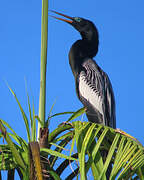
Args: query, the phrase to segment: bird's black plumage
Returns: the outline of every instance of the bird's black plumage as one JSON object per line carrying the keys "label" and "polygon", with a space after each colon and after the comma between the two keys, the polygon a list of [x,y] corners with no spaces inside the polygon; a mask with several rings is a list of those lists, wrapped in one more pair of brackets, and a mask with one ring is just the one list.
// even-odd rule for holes
{"label": "bird's black plumage", "polygon": [[70,17],[54,11],[55,13],[63,16],[69,19],[69,20],[64,19],[56,17],[54,17],[58,19],[66,22],[72,25],[81,35],[82,39],[78,40],[74,43],[70,49],[69,54],[69,61],[74,77],[75,77],[76,91],[79,99],[87,109],[86,113],[89,121],[106,125],[111,127],[116,128],[115,107],[115,101],[111,83],[109,79],[107,74],[101,69],[93,59],[96,55],[98,51],[99,39],[98,31],[94,24],[90,21],[82,18],[76,17]]}

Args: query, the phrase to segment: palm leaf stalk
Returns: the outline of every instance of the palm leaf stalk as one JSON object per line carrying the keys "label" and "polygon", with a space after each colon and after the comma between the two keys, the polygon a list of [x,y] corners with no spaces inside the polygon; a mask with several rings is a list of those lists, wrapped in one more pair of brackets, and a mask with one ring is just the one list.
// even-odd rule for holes
{"label": "palm leaf stalk", "polygon": [[[47,57],[47,48],[48,32],[48,0],[42,0],[42,15],[41,32],[41,59],[40,76],[40,88],[39,105],[39,117],[41,121],[41,122],[45,123],[45,118],[46,96],[46,73]],[[38,121],[38,139],[39,137],[39,133],[41,126],[41,125]]]}

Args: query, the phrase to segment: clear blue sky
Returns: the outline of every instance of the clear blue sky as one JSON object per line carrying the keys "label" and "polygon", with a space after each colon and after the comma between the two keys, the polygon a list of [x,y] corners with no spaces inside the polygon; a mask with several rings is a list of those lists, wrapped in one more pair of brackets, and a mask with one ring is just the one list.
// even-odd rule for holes
{"label": "clear blue sky", "polygon": [[[51,0],[49,4],[49,9],[54,10],[73,16],[83,17],[89,19],[95,23],[99,31],[100,40],[99,51],[98,55],[94,58],[101,67],[110,77],[114,90],[116,102],[117,127],[125,131],[138,139],[144,145],[143,131],[144,125],[144,79],[144,24],[143,20],[144,14],[144,1],[118,0],[120,1],[111,0],[107,1],[101,0],[102,1],[91,0],[79,1],[75,0],[71,1],[65,0]],[[14,98],[9,91],[5,83],[5,79],[15,92],[27,113],[27,100],[25,86],[25,78],[27,81],[28,91],[34,99],[36,111],[38,113],[40,61],[41,22],[41,0],[21,0],[23,1],[16,0],[14,1],[1,1],[0,4],[0,76],[0,118],[8,122],[15,130],[20,135],[26,138],[24,126],[20,112]],[[83,106],[77,98],[74,85],[74,79],[68,61],[68,52],[71,46],[81,36],[69,25],[49,17],[48,59],[47,68],[47,115],[56,98],[56,104],[53,111],[55,113],[66,111],[74,111]],[[59,123],[66,119],[60,118],[51,120],[51,129],[55,128]]]}

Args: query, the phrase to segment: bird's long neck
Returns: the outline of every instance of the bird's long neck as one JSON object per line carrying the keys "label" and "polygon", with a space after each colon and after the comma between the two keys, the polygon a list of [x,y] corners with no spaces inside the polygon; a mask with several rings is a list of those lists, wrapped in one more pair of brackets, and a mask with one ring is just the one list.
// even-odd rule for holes
{"label": "bird's long neck", "polygon": [[91,34],[80,34],[82,35],[82,39],[75,42],[72,46],[69,52],[69,62],[73,73],[76,78],[77,73],[78,74],[81,67],[81,65],[85,59],[89,58],[93,58],[97,53],[98,49],[98,37],[96,37]]}

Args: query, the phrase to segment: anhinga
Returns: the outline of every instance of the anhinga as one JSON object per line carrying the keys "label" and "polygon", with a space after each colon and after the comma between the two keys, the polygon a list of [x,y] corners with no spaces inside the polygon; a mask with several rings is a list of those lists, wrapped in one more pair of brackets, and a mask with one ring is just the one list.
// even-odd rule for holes
{"label": "anhinga", "polygon": [[73,74],[75,78],[75,82],[77,95],[79,99],[87,109],[86,114],[89,121],[91,122],[103,124],[111,127],[116,129],[115,107],[115,103],[114,96],[111,83],[109,79],[107,74],[101,69],[93,59],[96,55],[98,51],[99,39],[98,31],[94,24],[90,21],[79,17],[72,17],[59,13],[55,11],[51,11],[57,14],[67,18],[68,19],[63,19],[59,17],[51,16],[57,19],[64,21],[73,26],[81,35],[82,39],[78,40],[74,43],[70,49],[69,54],[69,63],[71,67]]}

